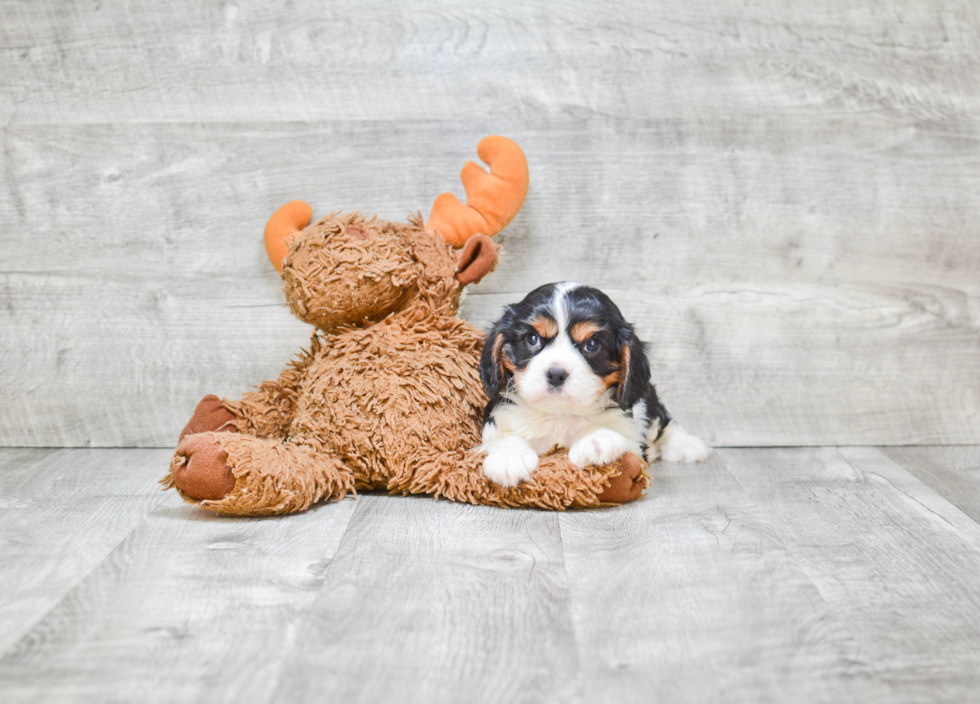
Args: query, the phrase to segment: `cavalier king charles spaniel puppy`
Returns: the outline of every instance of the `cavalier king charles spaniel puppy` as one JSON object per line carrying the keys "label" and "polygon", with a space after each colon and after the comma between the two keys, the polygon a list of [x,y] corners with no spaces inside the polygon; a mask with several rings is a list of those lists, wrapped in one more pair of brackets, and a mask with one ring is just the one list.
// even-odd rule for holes
{"label": "cavalier king charles spaniel puppy", "polygon": [[662,405],[650,380],[650,369],[643,345],[610,298],[595,288],[572,282],[546,284],[529,293],[521,302],[507,307],[501,319],[491,328],[481,357],[480,374],[490,400],[484,411],[482,449],[488,453],[482,466],[488,479],[508,487],[530,478],[540,456],[556,446],[568,449],[569,460],[579,467],[613,462],[626,452],[644,455],[649,463],[659,458],[667,461],[688,462],[705,460],[711,450],[700,440],[684,431]]}

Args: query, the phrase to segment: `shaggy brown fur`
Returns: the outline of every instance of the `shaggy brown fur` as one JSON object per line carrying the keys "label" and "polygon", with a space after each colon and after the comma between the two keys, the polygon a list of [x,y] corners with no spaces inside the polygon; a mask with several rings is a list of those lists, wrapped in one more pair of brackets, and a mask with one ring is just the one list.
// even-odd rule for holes
{"label": "shaggy brown fur", "polygon": [[185,431],[162,484],[203,508],[229,515],[268,515],[300,511],[321,500],[336,499],[359,489],[384,489],[394,493],[430,494],[468,503],[560,509],[634,500],[649,483],[644,464],[631,454],[610,465],[577,469],[562,451],[544,456],[532,479],[516,488],[502,488],[483,475],[479,418],[487,400],[477,372],[484,334],[455,316],[462,286],[457,278],[457,254],[449,245],[423,228],[420,215],[400,224],[353,214],[330,214],[306,228],[293,239],[281,267],[288,305],[299,318],[317,327],[309,345],[275,381],[267,381],[235,402],[206,396]]}

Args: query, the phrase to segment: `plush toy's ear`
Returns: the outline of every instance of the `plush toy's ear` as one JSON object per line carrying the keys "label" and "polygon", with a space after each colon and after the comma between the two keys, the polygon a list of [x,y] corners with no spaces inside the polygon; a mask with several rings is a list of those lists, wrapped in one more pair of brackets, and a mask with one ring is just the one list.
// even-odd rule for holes
{"label": "plush toy's ear", "polygon": [[477,234],[493,236],[505,227],[521,209],[526,195],[529,179],[527,161],[520,147],[510,139],[500,136],[488,136],[480,142],[477,149],[479,157],[490,166],[490,174],[471,160],[465,164],[460,175],[467,197],[467,205],[463,205],[456,196],[445,192],[436,198],[426,228],[456,248],[463,247],[471,236]]}
{"label": "plush toy's ear", "polygon": [[512,375],[504,350],[505,338],[502,331],[503,319],[490,330],[482,353],[479,367],[481,379],[489,398],[492,399],[498,396],[505,387]]}
{"label": "plush toy's ear", "polygon": [[282,270],[282,262],[287,253],[290,240],[309,224],[312,218],[312,208],[305,202],[297,200],[292,201],[281,207],[271,216],[266,225],[264,235],[266,250],[270,260],[280,274]]}
{"label": "plush toy's ear", "polygon": [[465,285],[472,283],[478,283],[485,275],[494,270],[498,260],[498,248],[489,237],[482,235],[474,235],[466,243],[460,255],[455,276],[459,283]]}
{"label": "plush toy's ear", "polygon": [[616,398],[618,405],[625,410],[630,408],[640,400],[644,398],[649,387],[651,374],[648,360],[646,356],[643,343],[637,338],[632,327],[627,325],[620,329],[617,335],[617,340],[620,350],[620,380],[617,391]]}

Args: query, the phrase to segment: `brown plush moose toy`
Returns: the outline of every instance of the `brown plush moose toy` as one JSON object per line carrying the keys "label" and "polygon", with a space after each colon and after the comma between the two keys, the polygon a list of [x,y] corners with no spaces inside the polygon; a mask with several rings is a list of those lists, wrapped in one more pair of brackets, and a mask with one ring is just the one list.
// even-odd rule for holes
{"label": "brown plush moose toy", "polygon": [[489,238],[504,228],[522,207],[528,184],[527,164],[522,150],[508,138],[493,136],[480,141],[477,154],[490,166],[490,174],[471,161],[461,170],[467,205],[446,192],[437,198],[425,227],[417,213],[406,224],[335,212],[309,225],[313,211],[299,200],[280,208],[267,223],[265,238],[268,255],[282,275],[287,303],[296,317],[317,327],[310,344],[275,381],[266,381],[236,402],[205,396],[182,433],[163,487],[174,487],[185,500],[221,514],[258,516],[302,511],[317,501],[340,498],[356,490],[383,489],[393,493],[429,494],[476,504],[554,509],[590,507],[636,499],[649,482],[645,464],[632,453],[609,465],[577,468],[562,451],[543,457],[531,480],[508,489],[489,481],[482,471],[481,414],[487,400],[477,370],[484,338],[480,331],[455,316],[463,286],[480,280],[496,266],[498,250]]}

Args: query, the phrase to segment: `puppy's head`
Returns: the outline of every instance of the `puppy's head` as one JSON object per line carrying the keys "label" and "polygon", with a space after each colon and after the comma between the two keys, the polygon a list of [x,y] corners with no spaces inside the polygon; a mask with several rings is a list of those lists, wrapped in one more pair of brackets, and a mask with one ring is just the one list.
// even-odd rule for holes
{"label": "puppy's head", "polygon": [[526,403],[540,408],[557,410],[569,406],[587,409],[608,395],[623,408],[628,409],[643,397],[650,380],[649,366],[641,343],[614,303],[601,291],[584,285],[565,282],[538,287],[518,304],[507,307],[503,316],[491,329],[481,360],[481,378],[491,398],[503,392],[513,393]]}

